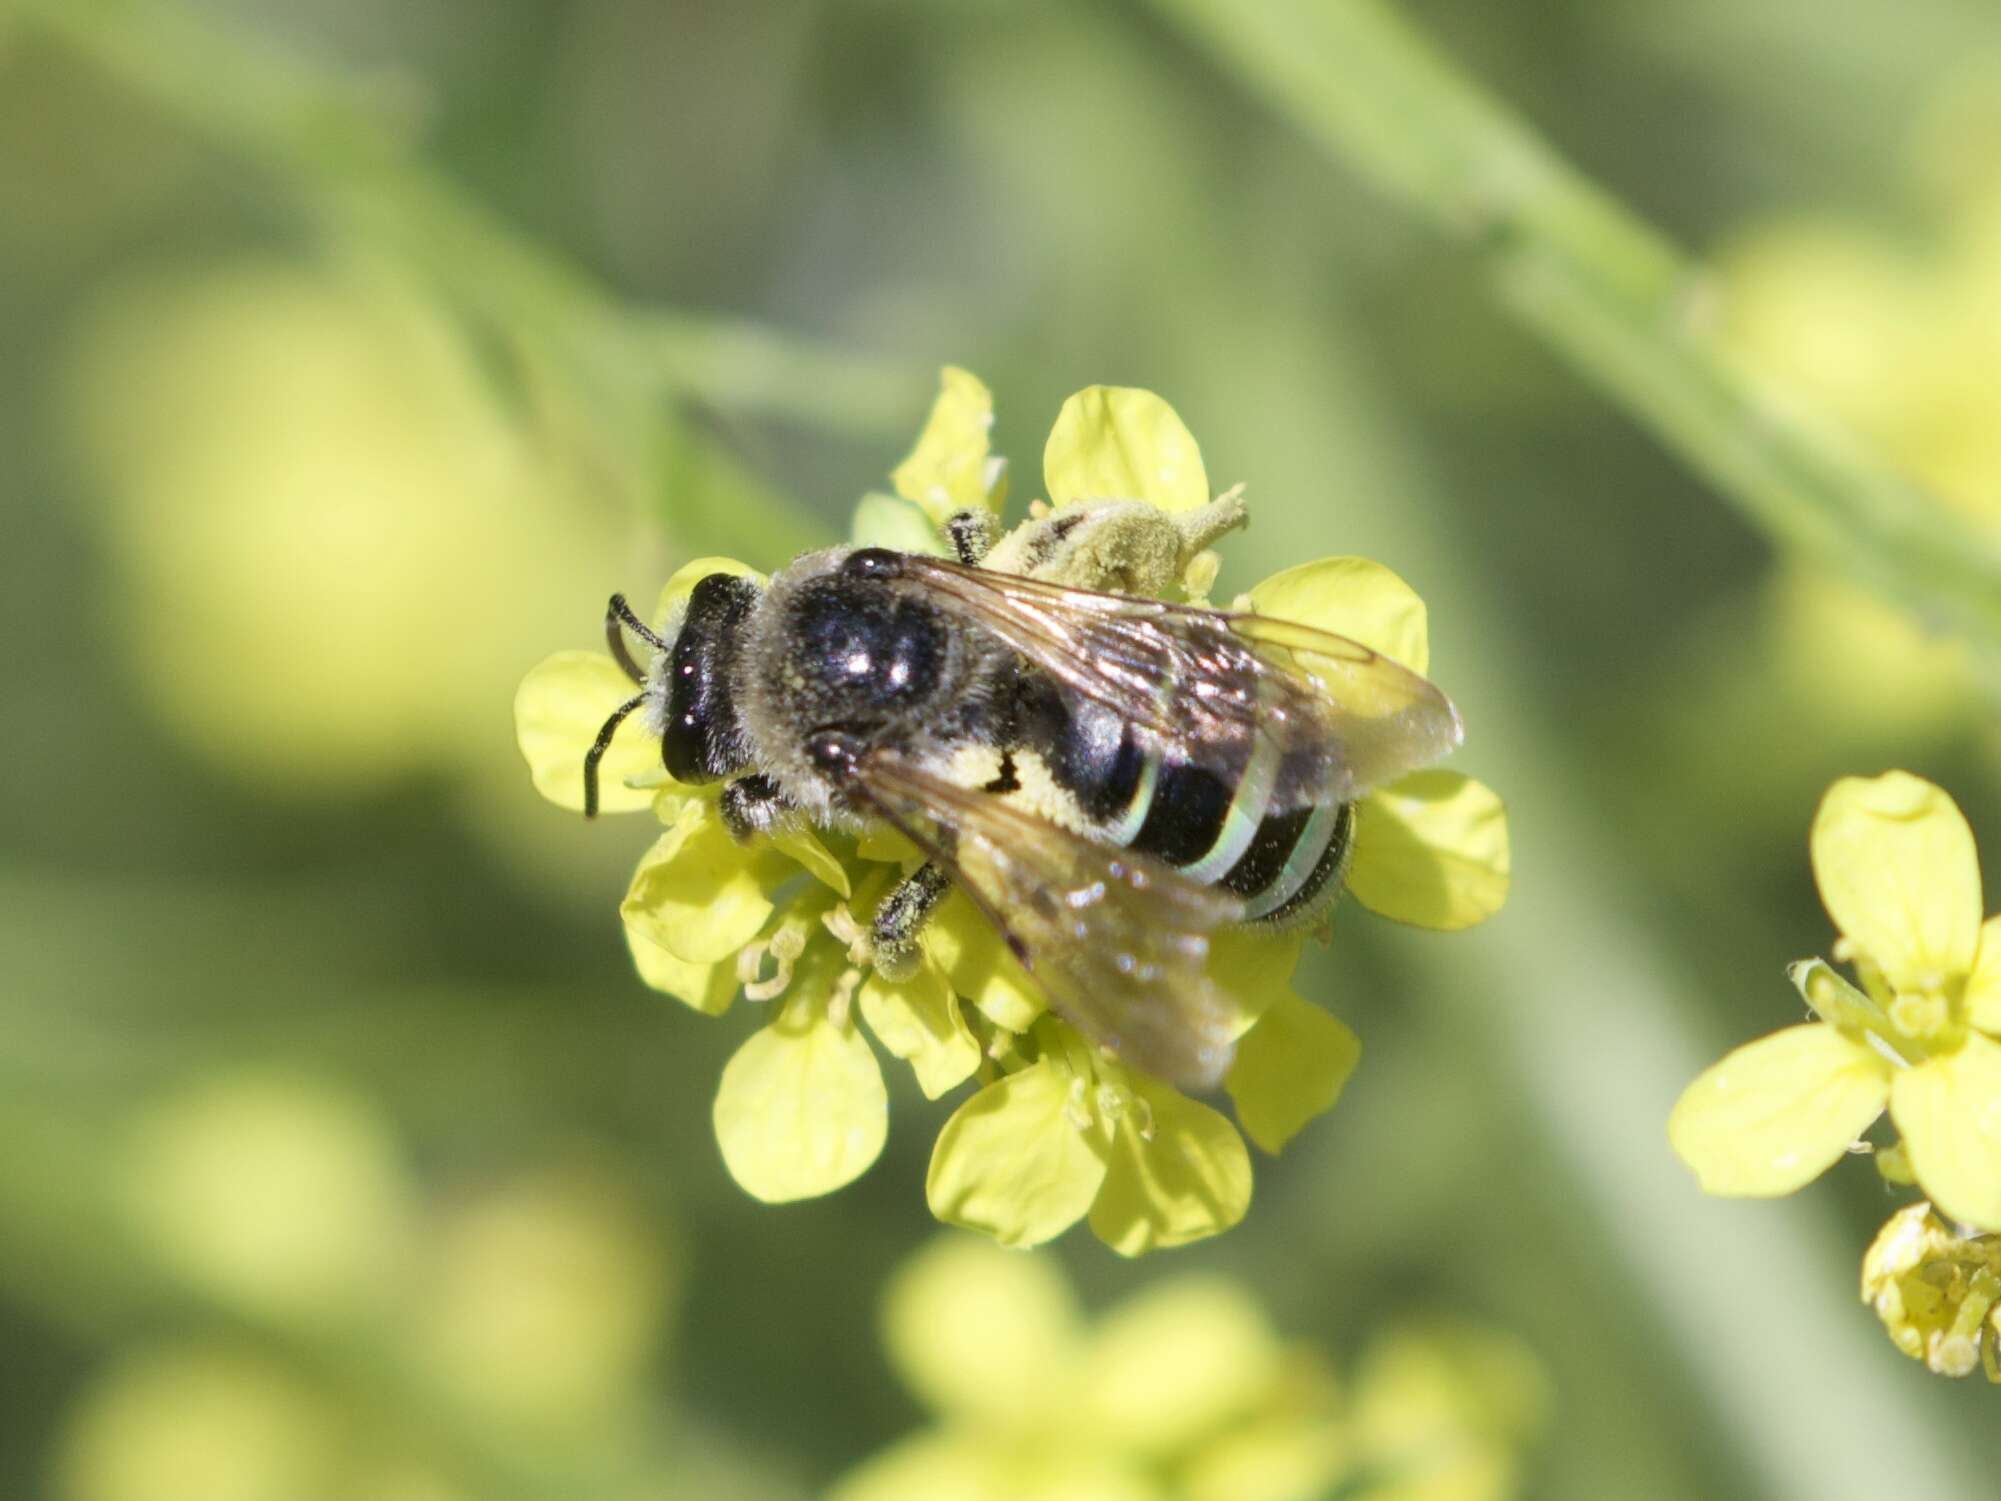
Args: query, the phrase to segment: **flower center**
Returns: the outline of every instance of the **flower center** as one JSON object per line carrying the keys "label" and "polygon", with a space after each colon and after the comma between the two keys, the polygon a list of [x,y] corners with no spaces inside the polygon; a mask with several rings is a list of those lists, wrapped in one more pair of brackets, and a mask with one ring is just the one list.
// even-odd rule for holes
{"label": "flower center", "polygon": [[1893,1026],[1909,1037],[1928,1044],[1941,1040],[1951,1023],[1951,1008],[1944,994],[1934,989],[1897,992],[1888,1007],[1888,1014]]}

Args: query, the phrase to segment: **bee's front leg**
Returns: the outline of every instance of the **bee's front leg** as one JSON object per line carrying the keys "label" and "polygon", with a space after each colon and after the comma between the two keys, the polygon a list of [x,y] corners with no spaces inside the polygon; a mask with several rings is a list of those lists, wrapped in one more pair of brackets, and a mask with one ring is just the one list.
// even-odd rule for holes
{"label": "bee's front leg", "polygon": [[982,509],[968,508],[954,513],[945,520],[941,529],[945,539],[952,547],[958,561],[968,567],[977,566],[994,545],[998,535],[995,519],[991,513]]}
{"label": "bee's front leg", "polygon": [[877,909],[870,926],[874,968],[884,979],[893,982],[907,978],[915,972],[921,956],[918,941],[923,926],[951,885],[948,877],[933,864],[926,862],[892,888]]}
{"label": "bee's front leg", "polygon": [[780,820],[792,811],[792,806],[772,780],[763,774],[753,773],[735,778],[723,788],[718,801],[718,811],[726,830],[738,843],[746,843],[754,837],[767,832]]}

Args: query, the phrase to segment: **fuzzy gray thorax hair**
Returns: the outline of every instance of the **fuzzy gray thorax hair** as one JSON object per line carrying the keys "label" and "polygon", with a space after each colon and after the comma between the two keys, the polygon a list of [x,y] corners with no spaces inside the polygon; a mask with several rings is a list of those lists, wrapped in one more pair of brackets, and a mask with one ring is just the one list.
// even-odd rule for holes
{"label": "fuzzy gray thorax hair", "polygon": [[754,762],[815,823],[854,826],[859,811],[845,806],[837,786],[811,763],[805,744],[818,731],[837,729],[930,768],[941,770],[957,748],[994,735],[1004,705],[998,699],[1012,669],[1012,656],[984,632],[945,613],[921,585],[905,578],[860,578],[844,567],[858,549],[841,546],[803,556],[773,577],[745,622],[735,705]]}

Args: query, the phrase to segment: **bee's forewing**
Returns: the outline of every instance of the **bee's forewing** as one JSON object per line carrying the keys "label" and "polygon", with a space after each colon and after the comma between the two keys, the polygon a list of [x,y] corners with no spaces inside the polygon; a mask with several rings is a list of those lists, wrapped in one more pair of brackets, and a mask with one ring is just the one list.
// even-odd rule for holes
{"label": "bee's forewing", "polygon": [[1211,770],[1232,784],[1260,754],[1278,768],[1269,807],[1274,810],[1350,799],[1443,756],[1460,742],[1460,720],[1448,699],[1429,680],[1349,638],[1280,620],[1071,588],[926,558],[910,565],[940,603],[984,627],[1072,694],[1116,714],[1165,757]]}
{"label": "bee's forewing", "polygon": [[[1252,645],[1267,668],[1312,687],[1311,703],[1304,711],[1315,728],[1337,748],[1334,772],[1343,785],[1328,789],[1343,801],[1441,759],[1460,744],[1464,734],[1458,712],[1446,696],[1426,678],[1351,639],[1290,622],[1251,614],[1227,615],[1233,633]],[[1299,712],[1288,697],[1278,712]]]}
{"label": "bee's forewing", "polygon": [[892,753],[877,752],[856,768],[861,795],[920,844],[972,897],[1044,991],[1051,1008],[1092,1042],[1114,1050],[1126,1063],[1187,1089],[1213,1089],[1232,1059],[1233,1013],[1227,998],[1206,973],[1209,933],[1243,918],[1242,902],[1227,892],[1197,883],[1154,859],[1088,838],[986,792],[963,788]]}

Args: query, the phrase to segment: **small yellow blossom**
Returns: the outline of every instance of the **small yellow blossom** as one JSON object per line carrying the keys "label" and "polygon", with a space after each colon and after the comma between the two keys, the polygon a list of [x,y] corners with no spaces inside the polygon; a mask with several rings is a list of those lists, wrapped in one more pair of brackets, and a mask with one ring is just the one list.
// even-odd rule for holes
{"label": "small yellow blossom", "polygon": [[[1240,1047],[1224,1083],[1238,1121],[1095,1048],[1047,1009],[1039,988],[969,899],[951,893],[922,930],[915,969],[892,978],[874,971],[864,935],[876,904],[918,855],[902,838],[877,827],[854,836],[797,829],[738,845],[722,826],[715,787],[684,787],[667,777],[651,740],[624,733],[601,764],[605,811],[652,809],[665,830],[641,860],[621,910],[634,963],[644,981],[706,1014],[721,1015],[738,995],[770,1005],[771,1017],[725,1067],[713,1114],[726,1168],[753,1196],[776,1203],[831,1192],[870,1167],[887,1136],[888,1094],[870,1038],[908,1066],[928,1099],[976,1085],[940,1129],[926,1182],[933,1213],[1013,1246],[1040,1244],[1081,1220],[1122,1255],[1185,1244],[1231,1227],[1248,1210],[1253,1172],[1241,1131],[1272,1153],[1334,1102],[1360,1054],[1354,1033],[1289,986],[1303,937],[1238,929],[1211,939],[1209,969],[1235,1004]],[[1073,533],[1066,582],[1202,599],[1216,571],[1206,540],[1242,517],[1236,493],[1213,498],[1199,448],[1172,408],[1152,392],[1095,386],[1066,401],[1045,450],[1044,483],[1052,503],[1118,500],[1101,525]],[[1370,792],[1359,805],[1349,887],[1366,908],[1439,930],[1464,927],[1494,912],[1506,895],[1509,856],[1503,807],[1488,789],[1455,773],[1424,771]],[[891,475],[895,494],[866,496],[855,516],[856,542],[937,551],[940,523],[964,509],[996,516],[1005,496],[1006,464],[991,452],[992,398],[975,377],[952,368],[913,452]],[[1422,674],[1429,664],[1424,604],[1400,578],[1369,560],[1337,557],[1294,567],[1256,587],[1239,606],[1351,636]],[[568,651],[533,669],[515,699],[518,738],[537,790],[566,808],[582,807],[582,753],[632,686],[607,655]],[[714,557],[687,564],[666,585],[653,618],[667,622],[701,576],[748,566]],[[1004,568],[1012,540],[1000,537],[992,561]]]}
{"label": "small yellow blossom", "polygon": [[1333,1494],[1383,1501],[1502,1501],[1516,1493],[1521,1450],[1544,1420],[1545,1381],[1538,1362],[1512,1339],[1484,1331],[1411,1328],[1394,1332],[1365,1353],[1346,1397],[1319,1351],[1281,1341],[1258,1306],[1237,1283],[1214,1275],[1181,1275],[1156,1284],[1090,1321],[1051,1262],[948,1235],[899,1270],[887,1289],[881,1326],[888,1355],[901,1380],[935,1416],[935,1425],[888,1448],[836,1484],[831,1501],[929,1501],[944,1496],[990,1501],[1090,1496],[1155,1501],[1310,1501]]}
{"label": "small yellow blossom", "polygon": [[[2001,125],[1992,108],[1995,74],[1991,64],[1967,70],[1923,111],[1908,154],[1924,222],[1887,232],[1873,224],[1821,214],[1790,216],[1750,226],[1719,256],[1719,340],[1726,354],[1779,391],[1797,393],[1876,446],[1961,520],[2001,536],[2001,316],[2001,176],[1994,172]],[[1978,700],[1979,665],[1965,643],[1881,602],[1854,582],[1793,562],[1776,575],[1769,597],[1777,659],[1790,689],[1822,715],[1829,734],[1936,734],[1963,722]],[[1869,702],[1869,716],[1852,713],[1856,701]]]}
{"label": "small yellow blossom", "polygon": [[62,381],[67,416],[118,584],[107,596],[125,662],[168,727],[228,772],[292,793],[340,796],[377,788],[416,771],[497,781],[495,738],[482,732],[495,702],[562,621],[559,598],[589,589],[625,523],[616,508],[587,502],[560,444],[526,433],[452,323],[395,272],[359,258],[311,269],[261,259],[139,275],[100,297],[82,321]]}
{"label": "small yellow blossom", "polygon": [[1929,1204],[1921,1201],[1901,1209],[1884,1224],[1863,1260],[1860,1296],[1876,1311],[1896,1347],[1940,1375],[1960,1377],[1981,1366],[1990,1381],[2001,1383],[2001,1236],[1962,1233],[1942,1222]]}
{"label": "small yellow blossom", "polygon": [[1767,1197],[1797,1190],[1843,1155],[1886,1108],[1902,1138],[1898,1159],[1935,1203],[1955,1218],[1987,1230],[2001,1229],[2001,969],[2001,917],[1982,923],[1980,878],[1972,832],[1947,793],[1907,772],[1891,771],[1873,779],[1843,778],[1828,791],[1814,820],[1810,856],[1823,900],[1841,935],[1833,952],[1854,966],[1859,989],[1820,960],[1801,961],[1789,973],[1818,1020],[1789,1028],[1738,1049],[1700,1076],[1680,1098],[1669,1121],[1670,1141],[1709,1193]]}

